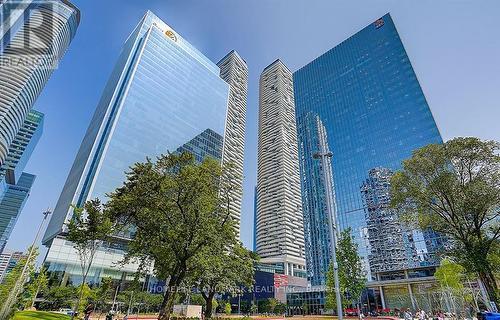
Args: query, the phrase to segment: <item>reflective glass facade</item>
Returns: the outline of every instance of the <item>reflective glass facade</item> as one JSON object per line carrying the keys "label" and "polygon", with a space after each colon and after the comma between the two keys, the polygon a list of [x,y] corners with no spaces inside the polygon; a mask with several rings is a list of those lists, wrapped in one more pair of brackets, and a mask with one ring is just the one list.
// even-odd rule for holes
{"label": "reflective glass facade", "polygon": [[201,133],[188,142],[181,146],[176,151],[180,153],[184,152],[188,152],[194,155],[197,162],[201,163],[204,159],[208,157],[221,161],[222,157],[223,137],[211,129],[207,129]]}
{"label": "reflective glass facade", "polygon": [[12,184],[16,183],[20,177],[30,158],[43,132],[44,114],[35,110],[31,110],[27,115],[23,124],[9,148],[8,154],[5,163],[0,168],[0,176],[6,176],[7,181]]}
{"label": "reflective glass facade", "polygon": [[[220,158],[225,125],[229,85],[219,77],[219,68],[151,12],[147,13],[127,40],[85,136],[44,237],[44,243],[50,245],[56,236],[57,249],[51,246],[46,259],[53,271],[64,271],[71,273],[69,264],[77,262],[68,257],[75,253],[68,249],[68,244],[60,244],[65,231],[64,222],[71,218],[70,204],[82,205],[85,201],[97,197],[106,202],[106,194],[121,186],[126,177],[125,172],[135,163],[170,152],[175,152],[180,147],[202,155],[208,155]],[[135,271],[135,266],[127,266],[124,271]],[[116,245],[114,250],[123,250],[125,246]],[[94,277],[99,271],[99,264],[95,264],[96,271]],[[110,265],[106,263],[102,265],[102,271]],[[74,278],[69,281],[79,281]]]}
{"label": "reflective glass facade", "polygon": [[6,250],[0,254],[0,282],[2,282],[4,278],[18,263],[21,259],[25,259],[26,255],[22,252],[10,252]]}
{"label": "reflective glass facade", "polygon": [[[332,185],[333,181],[328,184],[324,182],[324,169],[320,160],[312,158],[313,154],[322,150],[321,141],[327,141],[326,130],[319,116],[312,112],[308,112],[304,115],[301,115],[297,122],[298,132],[302,133],[299,139],[299,146],[301,173],[302,197],[303,205],[306,264],[308,279],[313,286],[326,285],[326,279],[323,272],[327,270],[330,263],[331,249],[328,225],[328,221],[326,197],[326,185]],[[331,163],[329,160],[330,168],[325,168],[329,171],[328,176],[332,177],[331,170]],[[325,145],[325,150],[329,150],[329,146]],[[310,157],[302,156],[304,155],[311,155]]]}
{"label": "reflective glass facade", "polygon": [[[373,168],[382,167],[395,171],[401,167],[401,161],[411,156],[412,151],[430,143],[441,143],[442,139],[419,83],[391,17],[387,14],[294,73],[294,87],[302,177],[303,195],[315,194],[315,200],[303,199],[305,210],[312,212],[324,206],[324,196],[318,188],[319,174],[309,174],[317,169],[307,169],[307,163],[314,168],[319,162],[310,162],[314,152],[314,140],[307,138],[313,128],[307,122],[308,112],[317,115],[326,129],[330,149],[333,153],[333,170],[338,220],[341,230],[351,226],[353,235],[358,242],[365,269],[369,272],[368,256],[370,252],[365,209],[360,188]],[[323,239],[315,246],[306,248],[306,256],[319,257],[306,262],[329,260],[325,255],[328,240]],[[319,213],[312,220],[314,230],[328,227]],[[324,281],[324,273],[310,274],[310,280],[319,285]],[[422,237],[417,245],[425,245],[426,238]]]}
{"label": "reflective glass facade", "polygon": [[0,252],[3,251],[7,242],[18,219],[19,215],[23,208],[29,195],[32,186],[35,180],[36,176],[28,173],[23,172],[18,180],[16,184],[7,184],[4,178],[0,182],[0,191],[2,194],[0,202]]}
{"label": "reflective glass facade", "polygon": [[361,186],[365,209],[369,247],[368,260],[371,272],[378,275],[379,280],[387,275],[394,275],[394,271],[434,266],[439,265],[439,260],[435,253],[444,246],[443,239],[437,234],[429,229],[423,231],[414,229],[401,221],[397,210],[390,208],[390,182],[393,172],[388,169],[379,167],[370,170],[369,176]]}
{"label": "reflective glass facade", "polygon": [[24,122],[15,138],[10,145],[5,163],[0,168],[0,252],[2,252],[8,240],[28,197],[36,176],[23,171],[43,132],[43,128],[44,114],[32,109],[28,114]]}

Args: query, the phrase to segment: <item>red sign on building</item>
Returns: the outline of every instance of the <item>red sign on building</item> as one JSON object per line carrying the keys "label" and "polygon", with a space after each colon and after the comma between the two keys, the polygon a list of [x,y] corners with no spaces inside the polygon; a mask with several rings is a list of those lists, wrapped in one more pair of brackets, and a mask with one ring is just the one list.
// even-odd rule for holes
{"label": "red sign on building", "polygon": [[374,24],[377,29],[383,26],[384,25],[384,21],[381,17],[380,19],[376,20]]}
{"label": "red sign on building", "polygon": [[288,284],[288,277],[287,275],[277,274],[275,272],[274,277],[274,286],[275,288],[286,287]]}

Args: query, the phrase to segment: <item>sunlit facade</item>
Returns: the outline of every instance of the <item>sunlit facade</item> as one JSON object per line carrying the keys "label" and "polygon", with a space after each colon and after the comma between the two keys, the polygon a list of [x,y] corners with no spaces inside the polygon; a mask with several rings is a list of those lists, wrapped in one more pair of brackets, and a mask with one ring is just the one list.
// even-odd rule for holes
{"label": "sunlit facade", "polygon": [[0,180],[0,189],[2,193],[0,200],[0,253],[4,250],[14,227],[23,208],[29,196],[31,188],[35,180],[36,176],[28,173],[23,172],[15,184],[9,184],[4,180]]}
{"label": "sunlit facade", "polygon": [[297,143],[297,135],[293,91],[292,73],[281,60],[276,60],[264,69],[260,77],[259,86],[259,117],[258,150],[257,199],[256,234],[256,251],[261,258],[261,262],[271,264],[278,268],[283,268],[287,276],[305,277],[304,237]]}
{"label": "sunlit facade", "polygon": [[27,115],[24,122],[10,146],[8,151],[8,155],[4,163],[0,168],[0,178],[5,178],[8,183],[14,184],[18,181],[30,158],[43,133],[44,119],[44,114],[38,111],[32,109]]}
{"label": "sunlit facade", "polygon": [[223,154],[223,162],[230,165],[234,173],[232,179],[236,186],[231,192],[229,196],[231,197],[230,214],[235,223],[238,239],[240,235],[241,210],[243,191],[243,176],[244,152],[248,86],[248,68],[246,63],[236,51],[232,50],[216,64],[220,67],[220,77],[226,81],[229,85],[230,89],[228,100],[228,108],[225,132]]}
{"label": "sunlit facade", "polygon": [[[321,141],[327,142],[326,130],[323,123],[318,115],[312,112],[309,112],[297,118],[297,129],[300,134],[299,147],[301,175],[300,179],[302,190],[302,194],[304,225],[305,247],[307,275],[309,283],[313,286],[322,286],[326,285],[325,269],[327,270],[330,263],[331,251],[330,237],[328,226],[328,213],[326,201],[326,186],[333,185],[333,180],[326,184],[324,180],[325,174],[324,170],[327,170],[326,176],[332,176],[332,171],[330,158],[326,162],[328,165],[324,168],[321,160],[313,158],[313,154],[322,150]],[[324,149],[329,150],[329,146],[327,144]],[[336,216],[334,211],[333,215]]]}
{"label": "sunlit facade", "polygon": [[[72,216],[71,204],[82,206],[88,199],[98,198],[106,202],[106,193],[113,191],[125,181],[125,172],[135,163],[180,149],[192,151],[197,156],[221,156],[224,133],[229,87],[219,76],[219,68],[149,10],[126,41],[114,70],[107,84],[74,162],[42,242],[50,248],[45,260],[49,272],[64,284],[81,282],[78,258],[71,246],[64,238],[66,230],[65,224]],[[110,276],[116,279],[131,279],[138,266],[134,264],[119,266],[115,264],[123,258],[129,234],[121,234],[109,247],[98,252],[89,277],[89,282],[97,282],[104,276]]]}
{"label": "sunlit facade", "polygon": [[[329,148],[333,153],[332,163],[335,189],[338,222],[341,229],[351,228],[353,235],[359,246],[359,250],[368,279],[375,280],[378,276],[371,268],[368,257],[372,254],[367,223],[368,213],[362,191],[362,187],[369,177],[371,169],[382,167],[394,171],[400,169],[402,160],[411,156],[413,150],[431,143],[441,143],[442,139],[416,75],[391,17],[388,13],[294,73],[294,86],[302,180],[304,213],[310,213],[306,220],[310,222],[309,233],[317,234],[317,241],[306,247],[306,254],[310,281],[317,286],[325,283],[326,266],[331,262],[328,247],[329,239],[324,211],[325,204],[319,162],[311,160],[317,149],[314,137],[316,122],[311,121],[311,116],[318,117],[326,130]],[[427,252],[417,262],[413,256],[403,257],[413,259],[411,264],[385,266],[386,270],[398,271],[399,266],[427,267],[434,264],[435,260],[426,258],[434,254],[435,235],[421,232],[422,237],[415,237],[412,245]],[[306,233],[306,239],[313,236]]]}
{"label": "sunlit facade", "polygon": [[36,177],[35,175],[24,172],[27,163],[43,132],[44,114],[35,110],[31,110],[26,117],[24,122],[10,146],[8,152],[7,157],[4,163],[0,168],[0,253],[4,249],[15,225],[27,200]]}

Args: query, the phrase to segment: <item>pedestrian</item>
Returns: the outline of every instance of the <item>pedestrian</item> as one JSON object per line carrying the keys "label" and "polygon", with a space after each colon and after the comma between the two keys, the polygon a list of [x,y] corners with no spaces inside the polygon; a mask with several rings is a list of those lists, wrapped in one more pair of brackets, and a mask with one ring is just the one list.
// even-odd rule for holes
{"label": "pedestrian", "polygon": [[92,314],[94,307],[92,303],[88,305],[87,306],[84,311],[84,320],[90,320],[90,315]]}
{"label": "pedestrian", "polygon": [[438,312],[438,320],[445,320],[445,316],[443,312],[440,310]]}
{"label": "pedestrian", "polygon": [[404,312],[403,317],[404,315],[404,320],[412,320],[412,315],[411,313],[407,308]]}
{"label": "pedestrian", "polygon": [[419,320],[426,320],[427,318],[427,316],[424,310],[422,309],[418,312],[418,316]]}
{"label": "pedestrian", "polygon": [[109,312],[108,312],[106,316],[106,320],[113,320],[113,315],[111,311]]}

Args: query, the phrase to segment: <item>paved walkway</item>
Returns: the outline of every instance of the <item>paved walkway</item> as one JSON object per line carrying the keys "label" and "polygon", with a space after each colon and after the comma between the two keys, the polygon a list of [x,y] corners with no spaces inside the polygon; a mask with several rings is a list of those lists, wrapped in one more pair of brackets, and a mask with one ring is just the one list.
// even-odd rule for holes
{"label": "paved walkway", "polygon": [[[299,320],[336,320],[338,317],[328,316],[316,316],[312,315],[310,316],[303,316],[283,317],[275,316],[277,317],[272,317],[250,316],[254,320],[292,320],[290,319]],[[157,320],[157,315],[139,315],[141,316],[134,315],[128,316],[128,320]],[[366,317],[365,320],[400,320],[396,317],[384,316],[378,317]],[[355,320],[360,319],[357,317],[352,317],[344,317],[344,319]],[[236,320],[242,317],[236,316],[232,316],[230,317],[226,317]],[[92,316],[90,320],[98,320],[98,317],[99,316]],[[122,320],[124,316],[113,318],[117,320]],[[106,316],[102,315],[99,320],[104,320]],[[225,315],[220,317],[225,318]]]}

